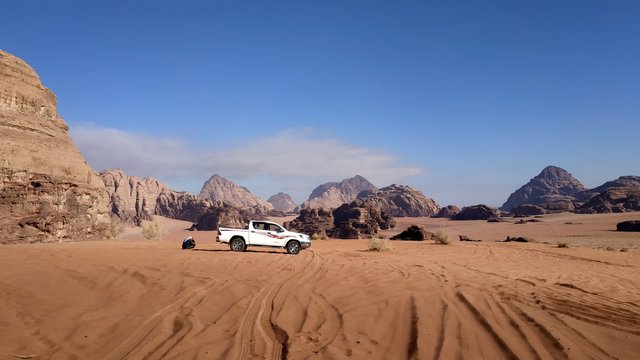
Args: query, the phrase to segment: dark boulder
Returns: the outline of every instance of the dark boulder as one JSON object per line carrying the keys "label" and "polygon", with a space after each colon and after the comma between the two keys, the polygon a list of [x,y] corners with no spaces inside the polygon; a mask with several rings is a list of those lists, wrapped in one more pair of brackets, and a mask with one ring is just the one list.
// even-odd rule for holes
{"label": "dark boulder", "polygon": [[334,223],[334,228],[327,232],[329,236],[337,238],[346,238],[351,239],[363,237],[370,237],[378,233],[381,229],[385,230],[395,227],[395,218],[383,212],[380,207],[379,203],[369,200],[358,199],[348,204],[344,204],[333,211]]}
{"label": "dark boulder", "polygon": [[419,241],[432,239],[433,235],[432,233],[425,231],[424,226],[412,225],[410,227],[398,234],[390,238],[392,240],[404,240]]}
{"label": "dark boulder", "polygon": [[619,231],[640,232],[640,220],[629,220],[631,221],[626,221],[618,223],[615,230]]}
{"label": "dark boulder", "polygon": [[291,221],[283,224],[284,227],[290,230],[300,232],[311,236],[315,235],[321,238],[327,237],[327,231],[334,227],[334,221],[332,212],[321,208],[306,208],[301,210],[299,216]]}

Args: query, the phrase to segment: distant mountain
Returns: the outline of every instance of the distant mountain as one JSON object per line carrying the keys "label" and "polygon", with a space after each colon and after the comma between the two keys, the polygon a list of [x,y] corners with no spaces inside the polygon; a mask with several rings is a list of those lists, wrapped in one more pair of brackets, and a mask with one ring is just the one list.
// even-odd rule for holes
{"label": "distant mountain", "polygon": [[523,204],[538,205],[544,205],[562,202],[573,202],[580,194],[585,192],[586,188],[581,183],[565,170],[561,168],[553,166],[548,166],[542,170],[542,172],[509,196],[508,200],[502,205],[501,209],[505,211],[509,211],[513,208]]}
{"label": "distant mountain", "polygon": [[331,209],[336,208],[345,203],[349,203],[355,200],[360,192],[365,191],[378,191],[377,187],[360,175],[357,175],[351,178],[342,180],[341,182],[332,182],[326,183],[315,188],[310,195],[308,200],[301,205],[301,208],[320,208]]}
{"label": "distant mountain", "polygon": [[285,212],[285,213],[294,211],[297,206],[289,195],[285,193],[280,192],[268,198],[267,202],[271,204],[277,212],[278,211]]}
{"label": "distant mountain", "polygon": [[583,213],[606,213],[615,212],[640,211],[640,176],[622,176],[617,179],[605,183],[593,189],[588,190],[583,193],[583,198],[588,198],[588,201],[577,209],[576,212]]}
{"label": "distant mountain", "polygon": [[381,208],[386,213],[398,217],[414,217],[431,216],[437,214],[440,208],[434,200],[426,197],[423,193],[406,185],[398,185],[394,184],[374,191],[369,190],[361,192],[358,196],[358,198],[371,200],[379,203]]}
{"label": "distant mountain", "polygon": [[198,200],[195,196],[185,192],[178,192],[171,189],[165,184],[153,178],[142,178],[126,175],[121,169],[101,171],[100,175],[109,195],[109,206],[113,215],[124,223],[139,224],[144,220],[151,220],[153,215],[159,215],[175,219],[190,221],[197,221],[211,205],[211,201]]}
{"label": "distant mountain", "polygon": [[257,196],[251,194],[249,190],[215,173],[212,177],[205,182],[197,199],[208,199],[214,201],[220,201],[224,203],[235,207],[239,209],[245,209],[250,208],[259,214],[265,214],[269,211],[274,209],[273,205]]}

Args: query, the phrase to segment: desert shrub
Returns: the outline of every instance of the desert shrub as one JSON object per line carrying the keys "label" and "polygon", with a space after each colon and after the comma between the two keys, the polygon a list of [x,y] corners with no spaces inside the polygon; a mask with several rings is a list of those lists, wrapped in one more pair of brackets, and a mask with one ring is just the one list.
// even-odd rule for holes
{"label": "desert shrub", "polygon": [[148,240],[160,240],[164,234],[164,231],[161,225],[157,221],[154,221],[150,222],[146,223],[148,224],[143,225],[142,230],[143,237]]}
{"label": "desert shrub", "polygon": [[118,239],[119,236],[122,230],[122,228],[121,224],[117,221],[112,219],[112,220],[107,229],[105,235],[107,239]]}
{"label": "desert shrub", "polygon": [[614,251],[615,249],[615,248],[611,246],[608,246],[604,249],[607,251]]}
{"label": "desert shrub", "polygon": [[557,242],[557,247],[560,248],[568,248],[569,246],[569,242],[563,241],[559,242]]}
{"label": "desert shrub", "polygon": [[434,239],[435,243],[438,244],[449,245],[451,242],[447,233],[442,230],[438,230],[435,234]]}
{"label": "desert shrub", "polygon": [[325,238],[324,234],[320,233],[314,232],[311,237],[312,240],[324,240]]}
{"label": "desert shrub", "polygon": [[621,247],[620,252],[627,252],[630,250],[627,248],[622,248]]}
{"label": "desert shrub", "polygon": [[391,249],[392,249],[392,245],[389,239],[376,237],[374,237],[368,240],[368,249],[371,251],[387,251]]}

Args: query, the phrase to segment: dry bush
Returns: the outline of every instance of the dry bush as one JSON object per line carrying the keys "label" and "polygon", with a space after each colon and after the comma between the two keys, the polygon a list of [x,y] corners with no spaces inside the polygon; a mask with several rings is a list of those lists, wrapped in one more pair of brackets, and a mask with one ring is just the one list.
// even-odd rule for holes
{"label": "dry bush", "polygon": [[316,233],[314,232],[311,237],[312,241],[315,240],[322,240],[326,239],[325,235],[322,233]]}
{"label": "dry bush", "polygon": [[120,234],[122,231],[122,225],[116,220],[112,219],[112,220],[107,229],[105,233],[106,239],[118,239]]}
{"label": "dry bush", "polygon": [[153,222],[148,222],[147,224],[142,226],[142,233],[144,238],[148,240],[159,240],[163,237],[164,233],[164,230],[159,222],[155,221],[151,221]]}
{"label": "dry bush", "polygon": [[392,245],[390,240],[385,238],[374,237],[368,240],[368,250],[373,251],[387,251],[392,249]]}
{"label": "dry bush", "polygon": [[435,234],[434,239],[435,243],[438,244],[449,245],[451,242],[447,233],[442,230],[438,230]]}
{"label": "dry bush", "polygon": [[557,242],[557,247],[560,248],[568,248],[569,246],[569,242],[563,241],[559,242]]}

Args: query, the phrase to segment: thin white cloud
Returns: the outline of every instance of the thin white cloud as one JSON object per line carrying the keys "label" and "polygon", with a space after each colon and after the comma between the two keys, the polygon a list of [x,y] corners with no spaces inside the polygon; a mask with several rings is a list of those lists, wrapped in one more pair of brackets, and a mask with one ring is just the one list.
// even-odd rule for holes
{"label": "thin white cloud", "polygon": [[264,196],[261,192],[306,188],[305,195],[322,182],[340,180],[358,174],[363,176],[378,186],[384,186],[424,172],[421,167],[401,165],[397,157],[373,148],[360,147],[327,137],[320,138],[312,129],[294,129],[281,132],[271,137],[247,139],[243,147],[231,149],[211,149],[200,151],[193,145],[180,139],[129,133],[121,130],[84,125],[72,128],[71,135],[88,162],[97,170],[120,168],[131,175],[154,177],[170,183],[176,181],[202,184],[214,172],[237,181],[244,180],[251,185],[261,184],[256,194]]}

